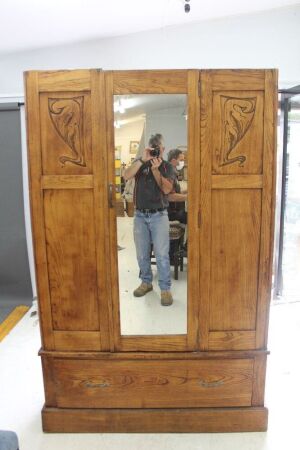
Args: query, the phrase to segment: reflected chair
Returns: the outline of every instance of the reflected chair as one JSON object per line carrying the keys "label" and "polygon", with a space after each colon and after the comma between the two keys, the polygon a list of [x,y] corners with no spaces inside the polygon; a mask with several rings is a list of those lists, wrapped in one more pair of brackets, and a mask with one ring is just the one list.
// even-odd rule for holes
{"label": "reflected chair", "polygon": [[[180,271],[183,271],[183,259],[185,255],[184,246],[183,248],[184,242],[185,226],[178,221],[170,221],[169,237],[170,241],[170,248],[172,248],[171,256],[170,261],[170,265],[174,266],[174,279],[178,281],[178,276],[179,270],[180,267]],[[151,243],[150,257],[152,265],[156,265],[155,255],[154,253],[153,246]]]}

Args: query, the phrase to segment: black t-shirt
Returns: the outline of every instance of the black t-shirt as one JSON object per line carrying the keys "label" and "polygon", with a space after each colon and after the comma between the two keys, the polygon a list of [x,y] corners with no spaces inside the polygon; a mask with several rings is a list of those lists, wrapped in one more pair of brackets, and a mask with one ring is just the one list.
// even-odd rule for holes
{"label": "black t-shirt", "polygon": [[[143,164],[138,171],[135,176],[135,190],[134,195],[135,207],[138,209],[152,209],[167,208],[169,204],[167,197],[160,188],[157,183],[151,170],[150,161]],[[158,171],[159,170],[162,176],[168,179],[173,182],[176,177],[173,167],[169,162],[163,161],[159,167]]]}

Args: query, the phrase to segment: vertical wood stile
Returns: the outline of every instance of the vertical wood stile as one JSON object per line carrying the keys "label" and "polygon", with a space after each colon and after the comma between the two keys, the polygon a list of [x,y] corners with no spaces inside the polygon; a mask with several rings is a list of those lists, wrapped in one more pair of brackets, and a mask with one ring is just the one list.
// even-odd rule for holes
{"label": "vertical wood stile", "polygon": [[47,379],[47,384],[46,382],[44,387],[45,395],[45,405],[52,407],[56,407],[57,405],[56,392],[56,388],[55,379],[53,371],[53,359],[55,358],[50,357],[44,358],[46,357],[42,357],[41,359],[44,377]]}
{"label": "vertical wood stile", "polygon": [[200,206],[201,216],[200,249],[200,291],[199,314],[199,328],[200,350],[208,350],[209,344],[209,313],[210,291],[211,267],[211,183],[212,137],[212,85],[210,71],[201,71],[201,84],[200,113],[201,117],[200,144],[201,148],[200,161],[201,168],[200,183]]}
{"label": "vertical wood stile", "polygon": [[199,267],[200,263],[199,258],[200,251],[199,246],[199,238],[200,232],[198,220],[198,212],[200,208],[200,163],[199,159],[200,151],[200,99],[198,91],[200,71],[191,69],[188,73],[188,97],[189,101],[188,114],[188,122],[189,128],[188,136],[189,140],[188,145],[188,218],[189,235],[188,274],[188,326],[187,341],[189,350],[197,350],[199,347],[198,337],[199,321],[199,300],[200,292]]}
{"label": "vertical wood stile", "polygon": [[99,312],[100,336],[100,347],[102,351],[106,351],[110,350],[109,334],[109,323],[108,302],[106,297],[107,287],[106,273],[107,269],[105,242],[104,235],[106,226],[106,222],[104,213],[106,206],[106,172],[104,169],[105,161],[106,141],[105,108],[104,73],[100,70],[91,70],[91,90],[92,112],[92,148],[94,183],[94,215],[96,235],[97,273]]}
{"label": "vertical wood stile", "polygon": [[31,216],[33,231],[35,237],[34,242],[35,269],[39,276],[37,276],[37,288],[39,303],[39,317],[42,331],[41,335],[43,347],[48,350],[54,350],[55,348],[51,315],[51,309],[47,263],[46,241],[44,225],[43,192],[41,185],[42,172],[41,151],[40,120],[39,107],[39,73],[34,71],[25,73],[26,107],[27,137],[29,177],[30,182]]}
{"label": "vertical wood stile", "polygon": [[267,355],[264,353],[255,356],[254,360],[253,371],[253,385],[252,400],[251,402],[252,406],[263,406],[264,404],[265,381],[266,375],[266,359]]}
{"label": "vertical wood stile", "polygon": [[110,299],[109,310],[110,318],[111,340],[111,351],[112,351],[119,346],[120,334],[120,322],[119,299],[119,281],[117,259],[115,255],[117,247],[117,239],[116,218],[115,209],[108,206],[108,184],[111,183],[115,186],[114,161],[114,122],[113,99],[113,71],[108,71],[105,75],[106,118],[106,191],[106,202],[108,214],[107,217],[107,226],[105,232],[105,237],[109,258],[109,263],[106,268],[108,288]]}
{"label": "vertical wood stile", "polygon": [[264,148],[263,171],[262,219],[259,276],[258,297],[256,335],[256,348],[264,348],[267,344],[268,321],[271,292],[272,272],[273,239],[274,229],[275,192],[276,186],[276,160],[275,156],[276,152],[276,129],[277,107],[277,70],[265,70],[265,103],[264,126]]}

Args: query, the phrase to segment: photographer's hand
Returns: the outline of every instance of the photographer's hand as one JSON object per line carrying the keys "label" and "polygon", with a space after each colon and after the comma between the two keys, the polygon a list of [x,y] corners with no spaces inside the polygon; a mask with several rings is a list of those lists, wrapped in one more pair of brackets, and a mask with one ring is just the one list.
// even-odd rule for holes
{"label": "photographer's hand", "polygon": [[149,147],[148,147],[143,150],[142,158],[143,162],[146,162],[152,159],[151,154],[150,156],[150,152],[151,148]]}
{"label": "photographer's hand", "polygon": [[151,160],[150,152],[151,148],[145,148],[141,157],[133,162],[130,167],[125,170],[123,176],[126,181],[134,177],[142,165],[150,160]]}
{"label": "photographer's hand", "polygon": [[154,158],[152,159],[151,160],[151,170],[153,171],[158,170],[160,166],[162,163],[162,159],[160,158]]}

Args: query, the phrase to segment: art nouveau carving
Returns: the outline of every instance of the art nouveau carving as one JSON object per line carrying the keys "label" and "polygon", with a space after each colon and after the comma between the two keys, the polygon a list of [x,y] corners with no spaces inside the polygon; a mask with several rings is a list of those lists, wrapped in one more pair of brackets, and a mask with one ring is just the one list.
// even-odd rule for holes
{"label": "art nouveau carving", "polygon": [[246,160],[246,156],[240,155],[230,159],[230,154],[236,146],[246,134],[253,120],[256,106],[256,97],[248,98],[236,98],[222,95],[220,96],[221,104],[222,124],[225,124],[222,128],[221,149],[220,167],[238,162],[241,167]]}
{"label": "art nouveau carving", "polygon": [[57,132],[64,141],[72,150],[72,156],[61,156],[59,159],[63,166],[68,162],[81,166],[86,167],[83,139],[83,112],[84,96],[72,98],[48,98],[48,104],[49,112],[51,120]]}

